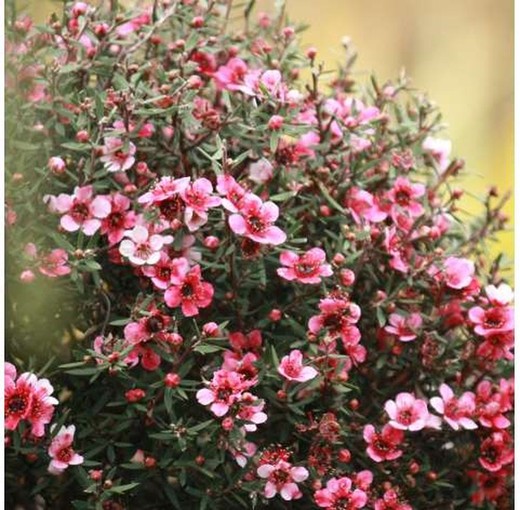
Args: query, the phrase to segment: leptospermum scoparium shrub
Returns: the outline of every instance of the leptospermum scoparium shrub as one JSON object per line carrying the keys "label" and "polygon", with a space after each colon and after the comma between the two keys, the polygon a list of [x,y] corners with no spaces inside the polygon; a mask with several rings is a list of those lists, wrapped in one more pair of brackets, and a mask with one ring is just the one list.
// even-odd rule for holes
{"label": "leptospermum scoparium shrub", "polygon": [[[483,244],[506,222],[494,188],[485,199],[485,216],[468,220],[456,207],[462,192],[452,185],[463,164],[450,156],[450,142],[439,138],[439,114],[430,102],[410,90],[403,76],[394,83],[357,85],[351,76],[352,53],[335,76],[324,74],[315,50],[299,51],[296,32],[280,14],[251,19],[252,6],[213,1],[172,0],[140,5],[138,12],[125,12],[113,2],[65,4],[64,14],[39,27],[13,13],[7,35],[7,127],[6,196],[8,284],[7,361],[5,365],[6,495],[9,508],[144,509],[302,508],[395,510],[511,509],[513,375],[512,371],[513,323],[512,290],[499,274],[499,261],[485,264]],[[36,294],[45,301],[32,311],[27,307]]]}

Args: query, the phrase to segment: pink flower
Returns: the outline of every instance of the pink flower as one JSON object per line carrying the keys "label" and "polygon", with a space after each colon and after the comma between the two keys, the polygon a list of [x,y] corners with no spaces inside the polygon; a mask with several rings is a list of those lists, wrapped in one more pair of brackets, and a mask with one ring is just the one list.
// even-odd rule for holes
{"label": "pink flower", "polygon": [[277,271],[278,275],[287,280],[291,281],[296,280],[301,283],[306,284],[317,284],[321,282],[321,277],[331,276],[333,273],[330,265],[324,263],[326,259],[326,254],[321,248],[312,248],[300,256],[295,253],[290,251],[283,251],[280,256],[280,262],[287,268],[279,268]]}
{"label": "pink flower", "polygon": [[448,257],[444,262],[444,269],[442,275],[447,286],[453,289],[463,289],[471,284],[475,270],[474,263],[467,259],[452,257]]}
{"label": "pink flower", "polygon": [[134,165],[135,161],[134,155],[136,151],[135,145],[131,142],[127,142],[115,137],[107,137],[105,140],[105,144],[102,149],[103,151],[103,156],[99,160],[104,163],[107,172],[112,172],[125,171],[129,169]]}
{"label": "pink flower", "polygon": [[41,257],[38,268],[41,273],[52,278],[66,275],[71,273],[71,269],[68,265],[68,255],[66,251],[60,248],[53,250],[47,255]]}
{"label": "pink flower", "polygon": [[49,196],[51,210],[63,214],[60,221],[62,228],[69,232],[74,232],[81,229],[87,235],[93,235],[101,226],[101,220],[109,215],[111,209],[110,202],[106,196],[99,195],[93,199],[93,187],[89,185],[81,187],[75,187],[73,195],[60,194],[57,197]]}
{"label": "pink flower", "polygon": [[442,414],[446,422],[455,430],[459,430],[461,427],[468,430],[477,429],[477,424],[471,418],[475,411],[475,395],[471,392],[465,392],[460,398],[456,398],[451,388],[445,384],[441,384],[439,391],[442,398],[438,397],[434,397],[430,399],[431,406],[440,414]]}
{"label": "pink flower", "polygon": [[184,214],[184,220],[190,231],[195,231],[207,222],[207,209],[218,206],[221,202],[220,198],[212,195],[213,187],[210,181],[204,178],[200,178],[195,181],[181,190],[180,194],[186,206]]}
{"label": "pink flower", "polygon": [[206,282],[202,281],[201,274],[201,269],[198,264],[180,278],[178,282],[169,287],[164,294],[164,298],[167,305],[173,308],[181,305],[182,312],[187,318],[199,314],[199,308],[207,308],[211,303],[214,292],[213,286]]}
{"label": "pink flower", "polygon": [[153,265],[159,261],[161,256],[160,252],[164,245],[174,242],[171,235],[162,236],[157,234],[151,235],[146,227],[138,225],[131,230],[125,232],[125,235],[131,239],[124,239],[119,246],[119,252],[130,260],[134,264],[140,266],[146,264]]}
{"label": "pink flower", "polygon": [[125,235],[125,231],[134,227],[136,223],[136,216],[133,211],[129,211],[131,203],[130,199],[120,193],[116,193],[109,198],[111,206],[110,213],[101,221],[101,233],[107,235],[110,244],[116,244],[120,242]]}
{"label": "pink flower", "polygon": [[246,350],[257,351],[262,347],[262,341],[261,330],[255,329],[246,334],[239,332],[234,332],[229,334],[229,341],[232,348],[236,351],[244,351]]}
{"label": "pink flower", "polygon": [[387,489],[383,495],[383,498],[376,500],[374,504],[374,510],[413,510],[412,506],[402,499],[394,489]]}
{"label": "pink flower", "polygon": [[396,313],[390,315],[389,320],[389,325],[386,325],[384,329],[389,333],[397,336],[400,341],[407,342],[417,338],[418,331],[422,325],[422,319],[419,313],[412,313],[406,317]]}
{"label": "pink flower", "polygon": [[241,420],[247,422],[244,426],[245,431],[249,432],[253,432],[257,430],[257,425],[266,422],[268,418],[267,414],[263,411],[266,403],[262,400],[258,400],[255,396],[246,392],[242,394],[240,401],[240,407],[236,417]]}
{"label": "pink flower", "polygon": [[388,192],[387,196],[393,205],[392,210],[392,214],[403,211],[413,218],[421,216],[424,212],[424,208],[417,200],[425,195],[425,186],[422,184],[412,184],[407,178],[400,176],[396,180],[392,189]]}
{"label": "pink flower", "polygon": [[423,150],[431,155],[432,158],[434,159],[438,166],[440,171],[443,172],[448,168],[450,160],[449,159],[449,155],[451,151],[452,146],[451,141],[447,140],[440,139],[436,139],[428,136],[424,140],[422,146]]}
{"label": "pink flower", "polygon": [[318,374],[317,370],[309,366],[305,367],[302,364],[303,356],[300,350],[292,350],[289,355],[283,357],[278,368],[278,372],[289,381],[305,382],[315,378]]}
{"label": "pink flower", "polygon": [[389,425],[397,429],[402,430],[418,431],[428,426],[435,428],[439,426],[440,420],[436,417],[431,416],[428,410],[426,401],[420,399],[416,399],[414,395],[410,393],[403,392],[398,394],[395,401],[389,400],[385,403],[385,410],[390,418]]}
{"label": "pink flower", "polygon": [[183,257],[181,257],[170,259],[166,253],[161,252],[159,261],[153,265],[149,266],[144,266],[142,269],[143,274],[151,279],[155,286],[159,289],[164,290],[173,284],[180,284],[183,278],[189,270],[189,263],[187,259]]}
{"label": "pink flower", "polygon": [[210,409],[216,417],[221,417],[227,414],[232,406],[240,400],[242,393],[250,387],[252,383],[245,380],[242,374],[233,371],[219,370],[213,374],[213,378],[208,388],[198,390],[196,397],[198,402],[203,406],[210,405]]}
{"label": "pink flower", "polygon": [[394,460],[398,458],[402,455],[403,451],[397,448],[404,440],[404,432],[389,425],[385,425],[380,433],[376,432],[374,426],[369,424],[364,427],[363,432],[363,437],[368,446],[366,451],[370,458],[376,462],[382,462],[386,460]]}
{"label": "pink flower", "polygon": [[293,466],[290,463],[280,459],[276,464],[263,464],[257,468],[257,475],[261,478],[268,480],[264,489],[264,496],[269,499],[273,498],[279,492],[282,498],[287,501],[301,498],[302,494],[297,484],[304,481],[308,478],[309,474],[306,468]]}
{"label": "pink flower", "polygon": [[222,200],[222,206],[231,213],[235,213],[239,212],[240,203],[247,193],[247,190],[239,184],[236,181],[231,175],[226,174],[217,176],[217,191],[224,197]]}
{"label": "pink flower", "polygon": [[339,478],[332,478],[326,483],[326,488],[317,490],[314,494],[314,499],[316,503],[320,508],[324,508],[328,510],[336,510],[340,508],[351,510],[359,509],[365,507],[368,500],[366,492],[357,488],[352,491],[352,480],[346,476]]}
{"label": "pink flower", "polygon": [[54,406],[58,405],[58,400],[50,395],[55,391],[50,383],[47,379],[38,379],[33,386],[32,400],[30,408],[26,418],[31,424],[31,434],[37,437],[42,437],[45,433],[44,426],[51,422],[54,411]]}
{"label": "pink flower", "polygon": [[243,88],[244,78],[248,70],[247,64],[242,60],[238,58],[232,58],[224,65],[219,67],[217,71],[213,75],[218,87],[222,89],[232,90],[239,90]]}
{"label": "pink flower", "polygon": [[50,473],[55,474],[60,474],[71,465],[77,465],[82,464],[84,460],[82,456],[75,452],[72,447],[75,431],[75,425],[71,425],[67,427],[62,426],[55,437],[53,438],[48,450],[48,454],[52,458],[48,468]]}
{"label": "pink flower", "polygon": [[370,222],[381,222],[389,215],[380,206],[374,196],[367,191],[354,187],[350,190],[345,202],[345,203],[353,217],[356,223],[361,223],[361,218]]}
{"label": "pink flower", "polygon": [[249,194],[245,196],[240,204],[239,213],[233,214],[229,217],[229,224],[232,231],[238,235],[242,235],[260,244],[268,244],[277,245],[286,241],[286,234],[279,228],[273,225],[279,214],[279,210],[275,203],[269,201],[264,203],[259,197],[253,194]]}
{"label": "pink flower", "polygon": [[507,332],[495,333],[483,337],[482,342],[478,347],[476,352],[478,356],[492,360],[497,360],[502,359],[511,360],[515,358],[511,351],[514,347],[514,334],[512,330]]}
{"label": "pink flower", "polygon": [[487,309],[477,306],[470,309],[468,313],[468,318],[475,326],[474,331],[479,335],[487,337],[488,336],[511,331],[514,329],[514,313],[512,307],[497,306]]}
{"label": "pink flower", "polygon": [[60,157],[51,157],[48,162],[48,167],[54,175],[61,175],[65,172],[66,168],[66,165],[64,160]]}

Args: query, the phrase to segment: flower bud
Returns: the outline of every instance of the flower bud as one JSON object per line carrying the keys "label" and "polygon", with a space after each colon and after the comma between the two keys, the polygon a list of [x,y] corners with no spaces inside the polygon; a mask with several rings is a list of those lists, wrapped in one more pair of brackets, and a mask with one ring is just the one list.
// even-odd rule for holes
{"label": "flower bud", "polygon": [[53,174],[56,175],[61,175],[65,172],[66,168],[66,165],[64,160],[60,157],[51,157],[48,162],[48,167]]}
{"label": "flower bud", "polygon": [[269,314],[268,316],[271,321],[276,322],[280,321],[281,317],[282,319],[282,314],[281,310],[277,309],[272,309]]}
{"label": "flower bud", "polygon": [[214,337],[219,336],[220,332],[218,325],[214,322],[209,322],[204,324],[202,329],[205,336],[208,337]]}
{"label": "flower bud", "polygon": [[94,481],[100,481],[102,477],[102,470],[94,470],[94,469],[89,471],[89,477]]}
{"label": "flower bud", "polygon": [[278,115],[274,115],[269,119],[268,124],[268,128],[273,131],[277,131],[278,130],[282,127],[284,119],[282,116]]}
{"label": "flower bud", "polygon": [[340,277],[341,283],[345,286],[351,286],[355,281],[355,275],[353,271],[349,269],[342,269],[340,273]]}
{"label": "flower bud", "polygon": [[204,246],[209,249],[214,250],[219,247],[220,241],[217,236],[206,236],[203,241]]}
{"label": "flower bud", "polygon": [[348,449],[344,448],[338,452],[338,460],[341,462],[345,463],[349,463],[351,459],[351,453]]}
{"label": "flower bud", "polygon": [[166,387],[173,388],[178,387],[181,381],[181,377],[176,373],[169,373],[165,375],[164,379],[164,383]]}
{"label": "flower bud", "polygon": [[133,403],[137,402],[141,400],[146,396],[145,391],[139,388],[135,388],[135,389],[128,390],[125,394],[125,398],[128,402]]}
{"label": "flower bud", "polygon": [[225,431],[229,431],[228,432],[232,430],[234,426],[234,420],[230,417],[226,417],[222,422],[222,427]]}
{"label": "flower bud", "polygon": [[20,281],[24,283],[29,283],[33,282],[35,278],[35,274],[30,270],[24,270],[20,275]]}

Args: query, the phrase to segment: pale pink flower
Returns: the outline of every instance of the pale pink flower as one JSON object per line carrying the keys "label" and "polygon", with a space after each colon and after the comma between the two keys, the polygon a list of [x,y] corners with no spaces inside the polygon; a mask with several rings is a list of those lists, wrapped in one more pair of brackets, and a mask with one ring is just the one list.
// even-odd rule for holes
{"label": "pale pink flower", "polygon": [[448,257],[444,262],[444,270],[442,274],[445,282],[447,286],[453,289],[462,289],[470,285],[474,276],[475,268],[474,263],[470,260],[462,258],[452,257]]}
{"label": "pale pink flower", "polygon": [[304,367],[302,363],[303,356],[300,350],[292,350],[289,355],[283,357],[278,368],[278,372],[289,381],[305,382],[315,378],[318,374],[318,370],[308,366]]}
{"label": "pale pink flower", "polygon": [[461,397],[457,398],[451,388],[445,384],[440,384],[439,391],[442,397],[434,397],[430,399],[430,404],[439,414],[443,415],[445,421],[455,430],[459,430],[461,427],[468,430],[476,429],[477,425],[473,419],[471,419],[475,411],[475,395],[471,392],[465,392]]}
{"label": "pale pink flower", "polygon": [[405,316],[396,313],[392,313],[389,318],[389,324],[384,327],[387,332],[397,336],[400,341],[405,342],[411,341],[417,338],[417,335],[422,325],[422,319],[420,314],[416,313],[412,313],[405,317]]}
{"label": "pale pink flower", "polygon": [[262,158],[254,162],[249,165],[248,170],[249,179],[254,182],[258,184],[264,184],[270,180],[273,176],[273,166],[266,158]]}
{"label": "pale pink flower", "polygon": [[73,195],[61,194],[56,197],[52,196],[48,196],[49,203],[51,211],[63,214],[60,220],[60,224],[62,228],[69,232],[74,232],[81,229],[87,235],[91,236],[101,227],[101,220],[109,215],[111,208],[109,199],[105,196],[99,195],[93,199],[93,187],[90,185],[80,187],[75,187]]}
{"label": "pale pink flower", "polygon": [[107,171],[112,172],[125,171],[129,169],[134,165],[136,148],[132,142],[127,142],[115,137],[107,137],[105,140],[105,145],[102,147],[103,155],[100,159],[104,164]]}
{"label": "pale pink flower", "polygon": [[377,499],[374,503],[374,510],[413,510],[412,506],[402,499],[394,489],[387,489],[383,495],[383,498]]}
{"label": "pale pink flower", "polygon": [[278,275],[287,280],[291,281],[296,280],[301,283],[306,284],[317,284],[321,282],[321,277],[327,277],[332,275],[333,273],[330,265],[325,263],[326,255],[322,249],[318,248],[313,248],[300,255],[290,251],[283,251],[280,256],[280,263],[287,267],[277,269]]}
{"label": "pale pink flower", "polygon": [[491,285],[486,286],[485,289],[486,294],[491,304],[497,306],[505,306],[509,304],[513,301],[514,295],[513,291],[510,286],[505,283],[501,283],[498,287]]}
{"label": "pale pink flower", "polygon": [[140,266],[146,264],[152,265],[157,263],[160,259],[161,255],[161,251],[164,246],[173,242],[173,237],[169,235],[164,236],[157,234],[150,235],[146,227],[138,225],[131,230],[125,232],[125,236],[130,238],[122,241],[119,247],[119,252],[130,260],[134,264]]}
{"label": "pale pink flower", "polygon": [[75,429],[74,425],[67,426],[69,427],[62,426],[55,437],[53,438],[48,450],[48,454],[52,458],[48,468],[50,473],[55,474],[60,474],[71,465],[77,465],[82,464],[84,460],[82,456],[75,452],[72,445],[74,439]]}
{"label": "pale pink flower", "polygon": [[257,430],[257,425],[267,422],[268,416],[263,410],[265,406],[265,402],[256,398],[255,396],[250,393],[246,392],[242,394],[240,401],[240,406],[239,411],[236,417],[239,419],[248,423],[244,424],[244,428],[246,432],[253,432]]}
{"label": "pale pink flower", "polygon": [[352,490],[352,480],[348,477],[342,477],[340,478],[331,478],[327,483],[325,488],[317,490],[314,494],[314,499],[316,503],[320,508],[324,508],[328,510],[333,510],[341,508],[352,510],[364,508],[368,500],[366,492],[358,488]]}
{"label": "pale pink flower", "polygon": [[261,478],[268,480],[264,489],[264,496],[269,499],[273,498],[278,492],[284,500],[288,501],[301,498],[302,494],[297,484],[304,481],[308,478],[309,474],[306,468],[293,466],[290,463],[280,459],[276,464],[263,464],[257,468],[257,475]]}
{"label": "pale pink flower", "polygon": [[395,401],[389,399],[385,404],[385,410],[390,418],[389,425],[397,429],[402,430],[418,431],[428,426],[438,428],[440,420],[436,417],[433,417],[429,412],[425,401],[421,399],[416,399],[414,395],[410,393],[402,392],[397,395]]}
{"label": "pale pink flower", "polygon": [[277,245],[286,241],[286,234],[279,228],[272,224],[277,220],[279,213],[278,206],[272,202],[264,202],[257,196],[253,194],[247,194],[240,203],[239,214],[232,214],[229,218],[229,226],[234,233],[244,236],[260,244],[268,244]]}
{"label": "pale pink flower", "polygon": [[54,390],[54,389],[47,379],[39,379],[34,382],[32,400],[29,412],[26,418],[31,424],[31,434],[37,437],[42,437],[45,433],[44,426],[51,422],[54,411],[54,407],[59,403],[57,399],[51,396]]}
{"label": "pale pink flower", "polygon": [[247,465],[248,459],[254,456],[257,450],[257,444],[247,441],[242,444],[240,450],[236,450],[230,447],[229,450],[231,454],[235,459],[238,465],[243,468]]}
{"label": "pale pink flower", "polygon": [[242,60],[238,58],[232,58],[224,65],[220,66],[213,76],[216,81],[218,88],[237,91],[243,88],[244,78],[248,71],[249,70],[247,64]]}
{"label": "pale pink flower", "polygon": [[450,140],[437,139],[429,136],[424,139],[422,146],[423,150],[431,155],[437,164],[441,172],[444,172],[448,167],[450,162],[449,157],[452,148],[452,144]]}

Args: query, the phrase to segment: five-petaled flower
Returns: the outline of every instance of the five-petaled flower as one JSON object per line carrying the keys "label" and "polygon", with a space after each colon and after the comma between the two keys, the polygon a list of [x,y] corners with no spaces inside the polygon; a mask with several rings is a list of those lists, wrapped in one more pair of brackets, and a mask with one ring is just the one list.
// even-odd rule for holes
{"label": "five-petaled flower", "polygon": [[60,474],[71,465],[77,465],[82,464],[84,460],[82,456],[75,452],[72,445],[74,439],[75,429],[74,424],[67,427],[63,426],[53,438],[48,450],[48,453],[51,459],[48,469],[51,474]]}

